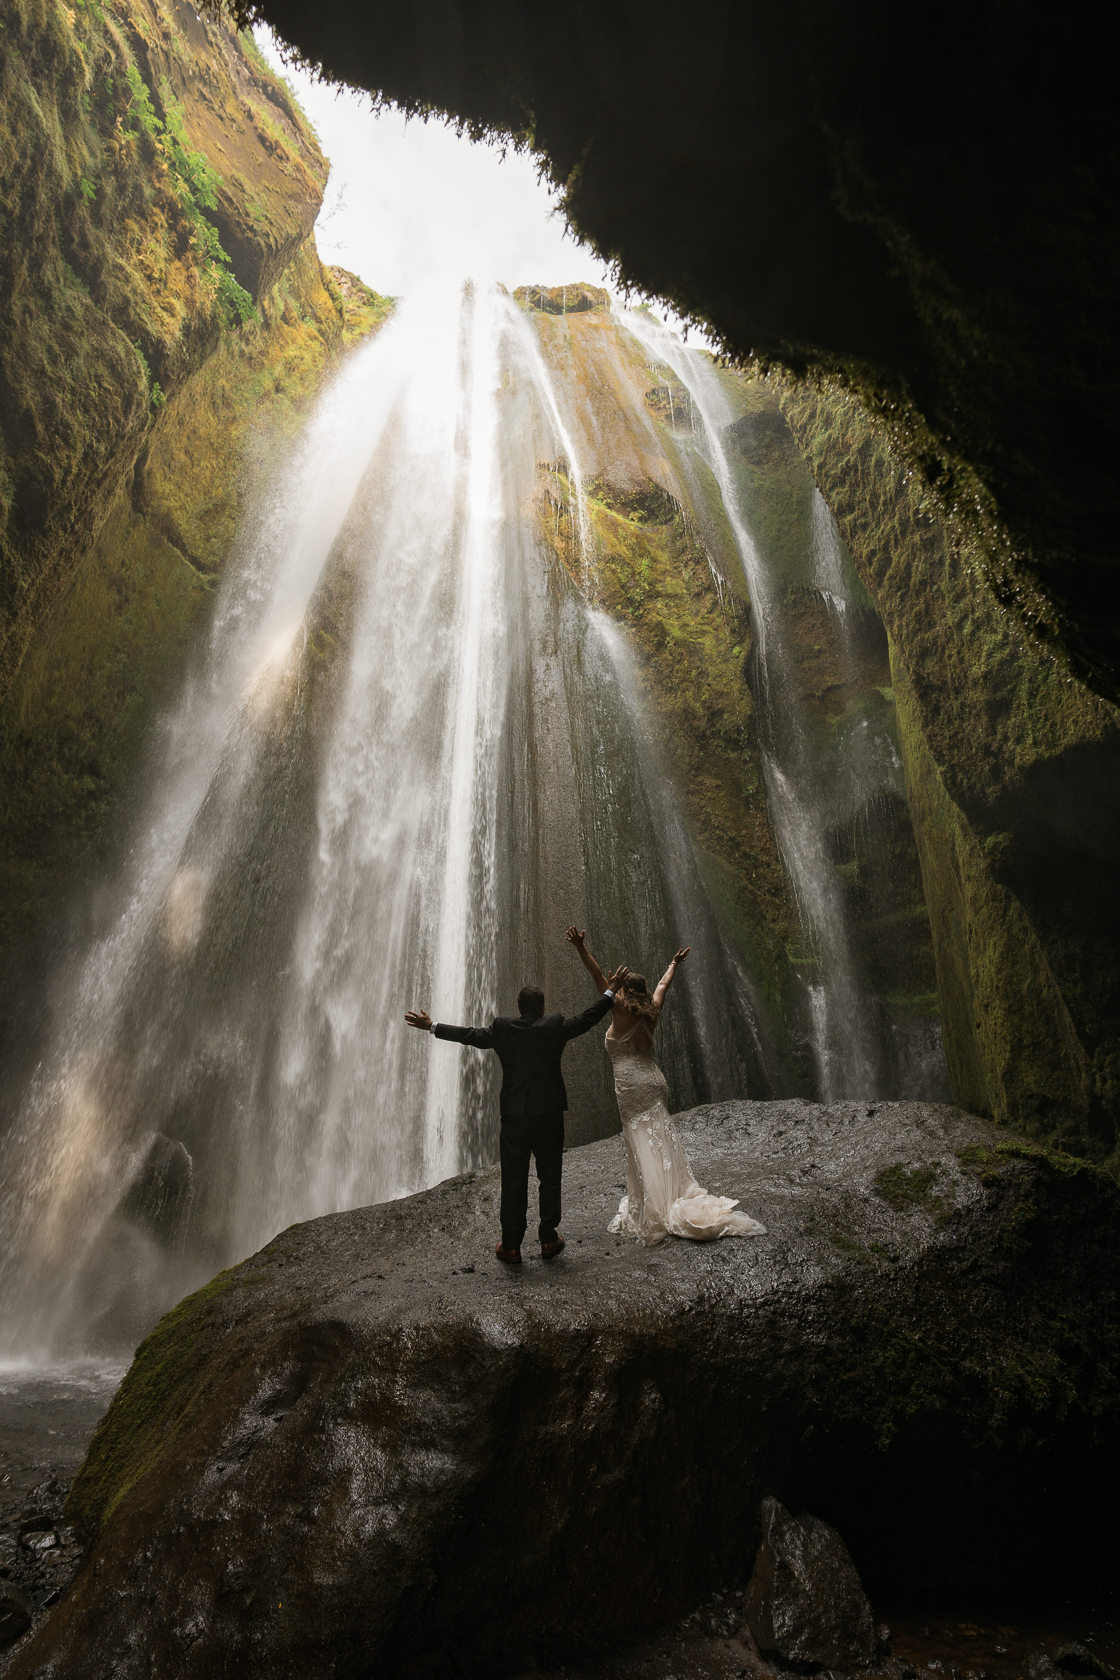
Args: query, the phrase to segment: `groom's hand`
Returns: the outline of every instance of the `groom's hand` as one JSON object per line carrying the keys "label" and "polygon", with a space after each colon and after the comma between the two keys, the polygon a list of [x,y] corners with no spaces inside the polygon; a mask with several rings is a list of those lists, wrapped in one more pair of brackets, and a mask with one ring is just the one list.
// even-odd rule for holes
{"label": "groom's hand", "polygon": [[406,1023],[415,1028],[425,1031],[430,1031],[433,1021],[426,1011],[421,1010],[406,1012],[405,1017]]}
{"label": "groom's hand", "polygon": [[628,978],[630,970],[625,965],[621,965],[607,978],[607,989],[615,992],[620,985]]}

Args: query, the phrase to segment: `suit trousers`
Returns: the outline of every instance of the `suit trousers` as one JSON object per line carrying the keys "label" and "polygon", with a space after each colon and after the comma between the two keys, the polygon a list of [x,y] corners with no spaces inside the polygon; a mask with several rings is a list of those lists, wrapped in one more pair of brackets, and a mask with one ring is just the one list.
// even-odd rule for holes
{"label": "suit trousers", "polygon": [[527,1227],[528,1183],[530,1155],[534,1156],[539,1183],[539,1240],[543,1243],[555,1241],[561,1214],[561,1185],[564,1138],[564,1111],[502,1117],[500,1137],[502,1242],[505,1247],[519,1248]]}

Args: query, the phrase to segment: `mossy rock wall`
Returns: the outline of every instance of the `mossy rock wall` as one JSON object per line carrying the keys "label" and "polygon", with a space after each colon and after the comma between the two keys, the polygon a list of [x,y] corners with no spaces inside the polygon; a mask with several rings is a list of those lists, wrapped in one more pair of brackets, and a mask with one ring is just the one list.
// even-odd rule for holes
{"label": "mossy rock wall", "polygon": [[797,917],[768,817],[751,690],[745,676],[751,648],[750,609],[742,571],[715,483],[704,464],[688,456],[663,414],[646,355],[612,315],[594,309],[562,313],[518,293],[522,306],[534,310],[534,326],[551,378],[561,394],[583,476],[586,525],[582,542],[572,510],[575,487],[566,461],[542,465],[536,505],[541,540],[580,591],[624,628],[633,655],[637,697],[651,744],[680,801],[710,896],[732,945],[746,958],[767,1018],[758,1023],[784,1083],[809,1091],[812,1070],[798,1064],[786,1021],[790,975],[785,949]]}
{"label": "mossy rock wall", "polygon": [[921,487],[854,399],[838,389],[816,389],[774,377],[771,381],[890,636],[893,692],[933,934],[945,1045],[958,1102],[1100,1159],[1114,1157],[1120,1108],[1120,888],[1116,839],[1120,817],[1120,715],[1086,687],[999,602],[979,551],[925,499]]}
{"label": "mossy rock wall", "polygon": [[318,208],[328,165],[284,85],[266,67],[251,43],[218,16],[201,20],[187,0],[114,0],[112,7],[45,0],[15,0],[5,10],[0,72],[0,646],[0,694],[11,685],[32,635],[92,547],[147,439],[151,420],[238,320],[274,285],[307,237]]}
{"label": "mossy rock wall", "polygon": [[[286,87],[266,68],[250,39],[179,4],[126,0],[114,9],[25,8],[15,19],[22,33],[7,66],[22,54],[40,80],[39,101],[56,150],[12,178],[11,209],[36,190],[55,193],[57,217],[23,222],[28,248],[0,255],[0,273],[24,332],[0,342],[5,482],[13,495],[0,541],[7,656],[0,695],[0,1041],[34,1056],[37,1028],[23,1014],[45,924],[69,899],[76,874],[100,862],[118,814],[142,786],[141,761],[154,717],[173,693],[202,630],[241,518],[267,471],[275,468],[339,356],[378,327],[393,307],[354,276],[322,267],[308,233],[328,167]],[[213,196],[240,275],[258,300],[243,322],[222,303],[214,261],[202,262],[170,176],[155,102],[215,164]],[[104,395],[114,356],[137,384],[129,415]],[[149,125],[121,138],[120,102],[146,96]],[[9,104],[0,115],[0,144],[11,147],[16,89],[0,77]],[[130,217],[145,218],[143,244]],[[36,423],[21,429],[20,404]]]}
{"label": "mossy rock wall", "polygon": [[[732,406],[740,415],[725,440],[746,524],[769,579],[773,625],[784,667],[781,680],[795,695],[808,757],[798,771],[822,801],[829,855],[839,883],[851,953],[864,992],[877,1000],[884,1040],[896,1030],[935,1051],[938,1010],[929,919],[903,780],[890,769],[900,747],[888,641],[881,619],[842,542],[830,550],[828,577],[821,575],[822,559],[814,553],[830,520],[804,452],[786,422],[775,386],[766,380],[725,369],[722,378]],[[871,785],[861,776],[858,740],[877,742],[876,770]]]}
{"label": "mossy rock wall", "polygon": [[390,307],[350,275],[345,305],[335,276],[322,269],[311,244],[304,247],[263,304],[260,321],[225,335],[217,350],[159,414],[134,472],[122,483],[95,544],[33,638],[14,684],[0,707],[0,906],[1,982],[11,1004],[40,929],[66,897],[77,870],[101,860],[117,814],[136,792],[153,717],[174,692],[204,624],[245,508],[279,462],[351,333],[365,336]]}

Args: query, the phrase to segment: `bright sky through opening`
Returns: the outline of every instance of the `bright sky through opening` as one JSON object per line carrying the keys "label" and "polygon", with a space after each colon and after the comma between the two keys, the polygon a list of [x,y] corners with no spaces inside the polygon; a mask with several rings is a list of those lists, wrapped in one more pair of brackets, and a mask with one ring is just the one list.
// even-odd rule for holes
{"label": "bright sky through opening", "polygon": [[558,285],[576,282],[608,285],[605,266],[570,235],[547,187],[537,180],[537,162],[527,155],[469,142],[436,120],[406,122],[398,111],[373,112],[369,96],[315,81],[305,71],[283,65],[270,33],[258,28],[254,36],[270,64],[287,78],[332,164],[325,200],[314,231],[321,259],[350,270],[378,292],[394,296],[408,295],[424,277],[439,272],[502,282],[511,289],[524,284]]}

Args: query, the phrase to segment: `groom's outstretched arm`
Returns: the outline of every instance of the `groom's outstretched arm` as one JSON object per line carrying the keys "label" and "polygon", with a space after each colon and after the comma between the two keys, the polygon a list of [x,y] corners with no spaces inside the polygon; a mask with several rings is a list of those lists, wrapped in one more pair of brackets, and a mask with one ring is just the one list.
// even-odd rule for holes
{"label": "groom's outstretched arm", "polygon": [[435,1023],[431,1029],[435,1037],[482,1049],[495,1049],[496,1040],[491,1028],[463,1027],[453,1026],[442,1023]]}
{"label": "groom's outstretched arm", "polygon": [[495,1047],[495,1038],[490,1028],[456,1027],[434,1022],[426,1010],[414,1010],[405,1013],[406,1023],[419,1030],[432,1033],[437,1037],[461,1043],[481,1049],[491,1049]]}

